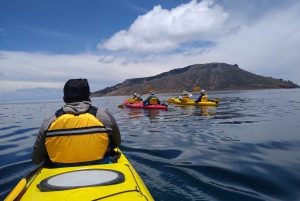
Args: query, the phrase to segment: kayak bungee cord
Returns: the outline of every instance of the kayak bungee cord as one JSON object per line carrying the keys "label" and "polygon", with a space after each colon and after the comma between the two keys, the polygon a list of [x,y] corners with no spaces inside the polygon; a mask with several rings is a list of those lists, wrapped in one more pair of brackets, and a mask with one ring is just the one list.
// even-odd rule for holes
{"label": "kayak bungee cord", "polygon": [[[98,198],[92,200],[90,201],[95,201],[103,199],[114,196],[125,193],[133,192],[137,192],[144,197],[145,197],[146,200],[148,200],[147,196],[145,196],[142,192],[140,187],[139,186],[135,176],[132,171],[132,170],[129,165],[130,164],[124,164],[127,166],[131,173],[136,183],[137,184],[136,189],[132,190],[123,191],[108,195]],[[118,148],[117,149],[118,151]]]}
{"label": "kayak bungee cord", "polygon": [[146,196],[142,193],[140,186],[139,186],[134,174],[133,174],[132,170],[128,164],[124,164],[127,166],[131,173],[137,185],[137,189],[136,189],[140,194],[146,198],[146,200],[148,200]]}
{"label": "kayak bungee cord", "polygon": [[[16,185],[16,186],[5,201],[24,200],[44,200],[54,198],[68,198],[78,200],[102,201],[112,199],[125,200],[129,198],[129,200],[149,201],[153,199],[150,193],[134,168],[118,147],[113,150],[117,153],[111,155],[110,160],[112,162],[111,166],[106,166],[96,165],[87,170],[85,166],[79,167],[53,168],[45,167],[43,162],[39,165]],[[72,185],[74,180],[70,180],[67,178],[71,175],[78,182],[89,180],[90,181],[80,186],[76,185]],[[94,183],[99,179],[107,185],[115,184],[117,185],[108,186],[104,188],[98,183]],[[86,177],[83,173],[87,172],[91,174]],[[109,171],[109,174],[104,175],[103,171]],[[63,189],[68,185],[70,189]],[[95,193],[91,194],[91,189]],[[96,184],[91,186],[87,184]]]}
{"label": "kayak bungee cord", "polygon": [[[112,194],[98,198],[92,200],[90,201],[95,201],[110,197],[121,194],[125,193],[134,192],[139,192],[136,188],[135,190],[131,190],[123,191]],[[146,199],[148,200],[147,197]]]}
{"label": "kayak bungee cord", "polygon": [[90,201],[95,201],[110,197],[121,194],[126,193],[133,192],[137,192],[144,197],[145,197],[146,200],[148,200],[147,196],[146,196],[142,193],[141,189],[138,185],[138,183],[129,165],[128,164],[124,164],[127,166],[131,173],[136,183],[137,184],[136,189],[132,190],[123,191],[112,194],[98,198],[92,200]]}

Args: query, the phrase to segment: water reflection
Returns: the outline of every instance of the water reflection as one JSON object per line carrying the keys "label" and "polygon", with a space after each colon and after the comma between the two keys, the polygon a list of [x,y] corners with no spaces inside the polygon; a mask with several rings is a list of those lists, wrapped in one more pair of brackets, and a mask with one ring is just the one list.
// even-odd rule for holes
{"label": "water reflection", "polygon": [[142,110],[137,108],[126,108],[125,110],[127,113],[129,117],[129,119],[133,119],[142,117]]}
{"label": "water reflection", "polygon": [[149,122],[152,123],[159,123],[163,115],[160,114],[165,114],[167,111],[159,109],[148,109],[130,108],[124,108],[124,113],[128,115],[129,119],[137,119],[147,117],[149,118]]}
{"label": "water reflection", "polygon": [[153,109],[151,110],[145,110],[145,116],[149,117],[150,121],[150,123],[159,123],[160,118],[159,117],[160,110]]}
{"label": "water reflection", "polygon": [[122,113],[126,115],[129,119],[138,119],[147,117],[148,118],[150,123],[157,123],[164,122],[166,118],[167,119],[176,121],[177,118],[188,117],[193,116],[197,118],[197,117],[201,118],[197,120],[209,120],[214,117],[217,113],[217,111],[216,107],[212,106],[204,106],[198,107],[200,106],[186,105],[174,105],[170,104],[168,110],[154,109],[150,109],[128,108],[124,108],[122,109]]}
{"label": "water reflection", "polygon": [[[216,107],[214,106],[203,106],[185,105],[175,105],[173,106],[181,111],[181,115],[194,116],[214,116],[216,113]],[[209,117],[206,119],[210,119]]]}

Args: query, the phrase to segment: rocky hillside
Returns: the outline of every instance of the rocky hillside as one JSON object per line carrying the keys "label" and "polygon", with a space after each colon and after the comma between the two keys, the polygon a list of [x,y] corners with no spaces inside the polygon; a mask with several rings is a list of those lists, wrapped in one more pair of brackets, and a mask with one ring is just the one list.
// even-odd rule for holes
{"label": "rocky hillside", "polygon": [[135,93],[133,92],[141,93],[149,88],[153,88],[156,93],[179,93],[185,90],[190,91],[196,86],[199,86],[203,89],[210,91],[237,90],[269,89],[284,88],[298,88],[299,86],[290,81],[285,81],[281,79],[277,79],[253,74],[240,68],[237,64],[233,65],[222,63],[209,63],[207,64],[198,64],[176,69],[151,77],[128,79],[121,83],[92,93],[92,96],[105,96],[128,95]]}

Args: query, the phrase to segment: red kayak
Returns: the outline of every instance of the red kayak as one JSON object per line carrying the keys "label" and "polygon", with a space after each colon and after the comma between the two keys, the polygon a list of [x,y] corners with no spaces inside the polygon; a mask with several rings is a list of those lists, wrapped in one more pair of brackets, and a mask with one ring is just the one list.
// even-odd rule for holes
{"label": "red kayak", "polygon": [[148,106],[143,105],[143,102],[139,101],[131,102],[127,102],[127,100],[124,100],[123,103],[126,107],[135,108],[150,109],[167,109],[168,105],[162,104],[150,105],[146,105]]}

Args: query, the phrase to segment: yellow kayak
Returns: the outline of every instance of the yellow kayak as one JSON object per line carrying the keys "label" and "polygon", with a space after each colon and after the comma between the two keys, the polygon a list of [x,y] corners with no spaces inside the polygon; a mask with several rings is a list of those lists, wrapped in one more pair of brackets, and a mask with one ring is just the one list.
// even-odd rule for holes
{"label": "yellow kayak", "polygon": [[[97,200],[118,201],[122,200],[149,201],[154,200],[150,193],[138,174],[122,152],[121,155],[117,163],[70,167],[50,168],[43,167],[37,171],[34,175],[29,178],[24,189],[24,192],[20,193],[17,200],[26,201],[58,201],[62,200],[67,201],[88,201]],[[5,200],[16,200],[12,198],[15,192],[15,188]]]}
{"label": "yellow kayak", "polygon": [[172,97],[174,98],[171,98],[167,100],[166,101],[166,102],[171,103],[173,103],[183,105],[190,105],[207,106],[217,106],[219,101],[219,99],[214,99],[213,101],[201,102],[196,103],[195,100],[192,99],[186,100],[181,101],[180,99],[176,98]]}

